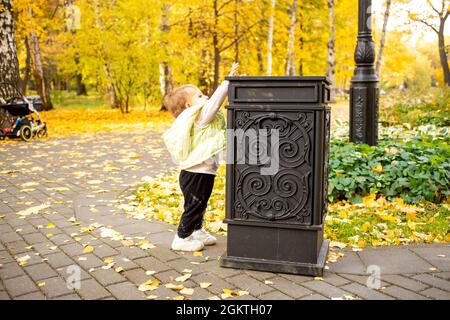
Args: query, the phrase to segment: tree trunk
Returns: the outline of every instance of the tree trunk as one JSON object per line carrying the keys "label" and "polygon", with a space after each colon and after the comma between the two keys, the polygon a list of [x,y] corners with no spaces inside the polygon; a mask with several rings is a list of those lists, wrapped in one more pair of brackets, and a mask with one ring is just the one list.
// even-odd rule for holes
{"label": "tree trunk", "polygon": [[53,108],[50,95],[50,83],[49,78],[47,74],[44,69],[43,61],[40,47],[39,40],[36,33],[34,31],[29,34],[30,44],[30,49],[32,57],[33,67],[33,73],[38,93],[41,98],[42,104],[44,110],[49,110]]}
{"label": "tree trunk", "polygon": [[17,53],[14,31],[14,22],[12,12],[12,5],[11,0],[0,0],[0,57],[0,98],[7,99],[18,95],[20,80]]}
{"label": "tree trunk", "polygon": [[386,35],[387,31],[387,27],[390,14],[390,9],[392,1],[393,0],[387,0],[386,3],[386,9],[385,13],[384,18],[382,33],[380,42],[380,46],[377,59],[376,66],[376,73],[379,78],[380,76],[380,72],[382,61],[383,52],[385,45]]}
{"label": "tree trunk", "polygon": [[299,66],[298,71],[299,69],[299,75],[302,76],[304,75],[304,59],[303,54],[304,50],[304,46],[303,23],[304,20],[303,19],[304,7],[303,2],[301,2],[300,7],[300,20],[299,29],[300,33],[299,44],[300,53]]}
{"label": "tree trunk", "polygon": [[262,52],[261,45],[259,41],[257,43],[257,59],[259,68],[258,68],[260,76],[261,75],[263,75],[264,71],[264,64]]}
{"label": "tree trunk", "polygon": [[274,24],[274,20],[275,10],[276,0],[271,0],[271,6],[269,20],[269,24],[267,50],[267,75],[270,76],[272,75],[272,71],[273,57],[272,58],[273,44]]}
{"label": "tree trunk", "polygon": [[234,32],[235,52],[235,62],[239,62],[239,32],[238,13],[238,4],[239,0],[235,0],[234,5]]}
{"label": "tree trunk", "polygon": [[[210,95],[211,94],[208,74],[208,68],[206,64],[205,63],[201,63],[199,75],[199,88],[208,95]],[[201,61],[209,61],[208,52],[205,48],[202,48],[201,55]]]}
{"label": "tree trunk", "polygon": [[442,66],[444,77],[444,81],[447,86],[450,86],[450,70],[448,62],[447,53],[446,55],[445,37],[444,33],[445,25],[445,19],[441,18],[441,22],[438,35],[439,52],[440,60]]}
{"label": "tree trunk", "polygon": [[22,83],[21,88],[23,95],[26,95],[28,83],[30,78],[31,68],[31,55],[28,37],[26,36],[25,35],[25,39],[26,57],[26,64],[24,70],[24,78],[22,79]]}
{"label": "tree trunk", "polygon": [[106,65],[105,63],[104,68],[108,81],[107,90],[109,95],[110,101],[110,105],[112,109],[116,109],[119,108],[120,103],[118,100],[116,92],[116,88],[115,88],[110,70],[107,64]]}
{"label": "tree trunk", "polygon": [[330,98],[331,102],[336,102],[336,92],[335,61],[335,4],[334,0],[328,0],[329,18],[329,32],[330,32],[328,44],[328,77],[331,82],[331,87]]}
{"label": "tree trunk", "polygon": [[214,0],[213,4],[214,10],[214,28],[212,36],[213,38],[214,60],[214,70],[213,91],[215,91],[216,90],[219,84],[220,70],[220,65],[221,57],[220,53],[218,36],[217,32],[218,24],[218,19],[219,15],[218,8],[218,0]]}
{"label": "tree trunk", "polygon": [[86,96],[87,94],[87,90],[85,85],[83,82],[82,75],[79,73],[76,74],[77,92],[77,96],[81,96],[82,95]]}
{"label": "tree trunk", "polygon": [[291,22],[289,26],[289,36],[287,53],[286,66],[286,75],[289,76],[295,76],[296,74],[295,62],[294,58],[295,54],[294,55],[295,41],[295,32],[297,19],[296,18],[297,14],[297,10],[298,0],[293,0],[292,6],[289,10],[289,13]]}
{"label": "tree trunk", "polygon": [[[160,23],[161,41],[161,46],[163,53],[163,58],[159,65],[160,77],[160,89],[162,97],[166,96],[173,88],[173,80],[172,69],[168,59],[169,54],[168,49],[168,44],[167,37],[170,31],[170,27],[169,23],[170,17],[170,3],[164,3],[162,9],[162,15]],[[166,110],[165,106],[161,104],[161,110]]]}

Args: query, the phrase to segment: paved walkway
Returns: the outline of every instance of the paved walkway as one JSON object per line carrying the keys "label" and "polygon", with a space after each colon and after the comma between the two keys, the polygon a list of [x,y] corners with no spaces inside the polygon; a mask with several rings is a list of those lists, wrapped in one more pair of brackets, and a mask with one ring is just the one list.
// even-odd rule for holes
{"label": "paved walkway", "polygon": [[[336,262],[329,262],[327,271],[322,279],[300,276],[220,268],[217,259],[225,249],[225,239],[220,236],[218,245],[205,249],[201,257],[174,252],[169,249],[175,227],[162,222],[130,219],[117,205],[132,194],[134,183],[144,177],[164,173],[171,165],[157,134],[150,131],[138,134],[102,134],[81,138],[67,138],[45,141],[0,143],[0,299],[145,299],[149,297],[159,299],[173,298],[182,295],[189,299],[207,299],[213,297],[232,299],[450,299],[450,244],[444,244],[378,248],[367,248],[359,252],[334,248],[334,253],[345,254]],[[195,289],[192,294],[189,290],[180,292],[164,287],[169,283]],[[138,290],[139,285],[149,280],[159,280],[156,290],[149,282],[145,292]],[[243,295],[222,296],[224,289],[249,292]],[[76,275],[79,269],[81,282],[79,288],[69,289]],[[380,271],[381,282],[369,277],[372,270]],[[110,237],[113,230],[123,236]],[[187,274],[185,282],[175,279]]]}

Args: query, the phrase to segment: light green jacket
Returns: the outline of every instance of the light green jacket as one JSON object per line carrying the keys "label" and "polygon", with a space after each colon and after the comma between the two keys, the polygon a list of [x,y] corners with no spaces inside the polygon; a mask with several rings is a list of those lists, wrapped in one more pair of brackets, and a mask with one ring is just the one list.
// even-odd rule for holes
{"label": "light green jacket", "polygon": [[172,125],[163,135],[164,142],[173,159],[178,163],[181,169],[186,169],[201,163],[217,154],[226,148],[226,127],[225,118],[223,112],[219,109],[214,119],[207,125],[202,127],[197,125],[195,121],[204,104],[198,104],[185,110],[177,117]]}

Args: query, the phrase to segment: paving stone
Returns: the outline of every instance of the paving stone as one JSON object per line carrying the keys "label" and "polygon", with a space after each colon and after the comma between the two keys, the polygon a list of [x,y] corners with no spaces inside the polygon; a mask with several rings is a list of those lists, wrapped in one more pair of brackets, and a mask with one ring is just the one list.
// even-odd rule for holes
{"label": "paving stone", "polygon": [[[9,243],[23,240],[21,236],[20,236],[15,232],[8,232],[10,233],[6,233],[0,234],[0,241],[5,244]],[[24,236],[26,236],[25,234]]]}
{"label": "paving stone", "polygon": [[15,298],[15,300],[46,300],[46,297],[40,292],[34,292],[32,293],[26,294]]}
{"label": "paving stone", "polygon": [[110,257],[112,257],[118,255],[119,253],[118,251],[114,249],[110,246],[104,243],[100,244],[102,245],[95,246],[95,249],[94,254],[100,258],[103,259]]}
{"label": "paving stone", "polygon": [[23,276],[16,277],[11,279],[5,279],[4,282],[5,287],[9,295],[14,298],[15,297],[36,291],[38,291],[38,289],[34,282],[27,275],[23,275]]}
{"label": "paving stone", "polygon": [[153,277],[157,278],[160,281],[165,284],[171,282],[175,284],[176,283],[175,278],[176,278],[183,275],[182,274],[174,270],[167,270],[169,271],[160,272],[156,273]]}
{"label": "paving stone", "polygon": [[435,276],[446,280],[450,280],[450,272],[439,272],[441,273],[436,273]]}
{"label": "paving stone", "polygon": [[132,260],[140,258],[147,257],[148,255],[145,251],[137,247],[121,247],[123,248],[119,248],[118,250],[121,254],[122,255]]}
{"label": "paving stone", "polygon": [[75,241],[73,238],[64,233],[59,233],[61,234],[56,234],[55,236],[51,238],[51,240],[54,244],[58,246],[67,244],[72,243]]}
{"label": "paving stone", "polygon": [[203,283],[211,283],[211,286],[210,286],[206,289],[214,294],[219,294],[223,293],[223,289],[228,289],[235,290],[236,288],[234,285],[226,281],[222,278],[212,273],[206,273],[208,272],[196,275],[191,276],[191,280],[198,284]]}
{"label": "paving stone", "polygon": [[291,281],[281,277],[277,277],[270,280],[274,284],[270,285],[279,291],[295,299],[297,299],[303,296],[308,295],[312,293],[311,291]]}
{"label": "paving stone", "polygon": [[298,300],[329,300],[329,299],[319,294],[312,294],[307,296],[306,296]]}
{"label": "paving stone", "polygon": [[8,292],[2,291],[0,291],[0,301],[3,300],[11,300],[11,299],[7,293]]}
{"label": "paving stone", "polygon": [[273,291],[268,293],[267,293],[260,296],[259,298],[262,300],[292,300],[293,298],[285,294],[278,291]]}
{"label": "paving stone", "polygon": [[159,260],[165,262],[172,260],[174,260],[180,258],[180,255],[172,251],[167,248],[156,247],[156,248],[149,250],[148,253],[150,255],[157,258]]}
{"label": "paving stone", "polygon": [[342,289],[360,297],[364,299],[373,300],[393,300],[393,298],[377,291],[357,283],[351,283],[341,287]]}
{"label": "paving stone", "polygon": [[115,230],[123,234],[125,234],[129,236],[132,236],[137,234],[154,233],[165,231],[167,231],[167,226],[154,223],[152,223],[145,221],[141,221],[133,223],[130,223],[130,219],[126,222],[127,223],[115,228]]}
{"label": "paving stone", "polygon": [[311,281],[313,277],[309,276],[305,276],[290,274],[276,274],[277,276],[282,277],[295,283],[300,284],[304,282]]}
{"label": "paving stone", "polygon": [[54,268],[58,268],[75,264],[75,261],[73,260],[63,252],[56,252],[58,253],[49,254],[44,257],[48,259],[47,262],[50,265]]}
{"label": "paving stone", "polygon": [[41,233],[39,232],[34,232],[36,233],[32,233],[23,235],[23,238],[30,244],[35,244],[49,241],[49,239]]}
{"label": "paving stone", "polygon": [[426,272],[433,266],[409,250],[405,247],[375,247],[367,248],[360,252],[359,255],[366,266],[375,265],[379,266],[381,269],[381,276],[388,274],[399,274],[413,272]]}
{"label": "paving stone", "polygon": [[60,277],[52,277],[54,278],[45,279],[45,284],[44,286],[40,288],[48,298],[54,298],[60,296],[62,296],[75,293],[74,292],[73,288],[71,290],[69,285],[72,283],[67,283],[65,280]]}
{"label": "paving stone", "polygon": [[105,265],[105,263],[100,259],[98,257],[91,253],[87,254],[85,254],[77,258],[77,264],[84,268],[84,269],[88,270],[92,268],[97,268]]}
{"label": "paving stone", "polygon": [[53,249],[55,250],[50,249],[50,247],[54,247],[55,246],[53,243],[49,242],[45,243],[46,242],[32,245],[33,249],[37,252],[44,256],[52,254],[59,252],[62,252],[58,249],[60,248]]}
{"label": "paving stone", "polygon": [[164,285],[160,285],[158,288],[148,293],[146,296],[153,295],[157,296],[156,300],[166,300],[181,295],[176,291],[175,291],[165,288],[165,286]]}
{"label": "paving stone", "polygon": [[386,287],[386,288],[380,291],[384,293],[394,297],[394,298],[402,300],[427,300],[429,299],[424,296],[420,295],[413,292],[397,286],[393,285],[393,286]]}
{"label": "paving stone", "polygon": [[78,256],[83,254],[83,247],[81,244],[77,243],[70,243],[72,244],[68,244],[60,246],[59,248],[68,255],[74,257]]}
{"label": "paving stone", "polygon": [[76,294],[70,294],[68,295],[60,296],[50,299],[53,300],[81,300],[81,298]]}
{"label": "paving stone", "polygon": [[342,286],[342,285],[350,283],[351,281],[336,274],[325,272],[323,276],[324,281],[332,285],[337,286]]}
{"label": "paving stone", "polygon": [[[368,274],[364,276],[347,274],[341,274],[339,275],[353,282],[359,283],[360,284],[364,286],[367,286],[367,282],[369,281],[369,277],[370,275]],[[380,277],[380,285],[381,287],[389,285],[388,284],[388,283],[384,281],[383,282],[384,277],[382,274]]]}
{"label": "paving stone", "polygon": [[21,253],[29,251],[29,249],[25,248],[29,246],[25,241],[21,240],[21,241],[7,243],[6,246],[7,249],[14,255],[21,254]]}
{"label": "paving stone", "polygon": [[400,275],[385,275],[382,279],[390,283],[415,292],[424,290],[425,289],[429,287],[429,285],[424,284],[420,282],[404,277]]}
{"label": "paving stone", "polygon": [[[183,258],[173,260],[165,263],[164,265],[162,262],[160,268],[163,270],[167,270],[170,268],[172,268],[181,273],[182,273],[183,270],[187,269],[192,270],[191,274],[197,274],[202,272],[202,270],[201,270],[194,265],[190,263],[190,262]],[[153,256],[152,259],[154,259]]]}
{"label": "paving stone", "polygon": [[24,272],[22,268],[15,262],[10,262],[12,263],[3,264],[3,265],[0,269],[0,278],[4,280],[12,278],[19,276],[24,275]]}
{"label": "paving stone", "polygon": [[125,270],[125,271],[134,269],[140,267],[136,263],[129,259],[120,255],[114,257],[115,264],[114,268],[121,267]]}
{"label": "paving stone", "polygon": [[33,233],[35,233],[37,231],[35,227],[34,226],[30,224],[25,224],[27,225],[21,225],[19,228],[22,230],[18,233],[22,235]]}
{"label": "paving stone", "polygon": [[262,280],[262,281],[273,278],[277,275],[275,273],[265,272],[250,270],[245,270],[245,273],[250,276],[258,280]]}
{"label": "paving stone", "polygon": [[328,263],[329,270],[327,271],[334,273],[342,273],[362,275],[366,273],[367,268],[356,252],[349,250],[342,250],[344,256],[340,258],[334,263]]}
{"label": "paving stone", "polygon": [[437,247],[433,247],[429,246],[423,247],[416,247],[418,248],[411,247],[410,250],[414,252],[428,262],[442,271],[450,271],[450,245],[440,245]]}
{"label": "paving stone", "polygon": [[93,279],[88,279],[90,280],[85,280],[81,281],[80,288],[81,289],[77,289],[77,293],[84,299],[91,300],[104,298],[110,296],[110,293],[101,285],[96,281]]}
{"label": "paving stone", "polygon": [[0,233],[2,234],[11,233],[15,233],[14,229],[10,226],[4,223],[5,224],[0,224]]}
{"label": "paving stone", "polygon": [[122,283],[114,284],[107,287],[107,288],[112,294],[116,299],[123,300],[144,300],[146,296],[143,292],[139,291],[135,285],[129,282],[124,282]]}
{"label": "paving stone", "polygon": [[109,285],[118,283],[126,281],[126,279],[119,273],[117,273],[113,268],[111,269],[101,269],[93,271],[91,274],[96,280],[104,286],[109,286]]}
{"label": "paving stone", "polygon": [[48,265],[44,263],[40,263],[42,264],[38,264],[30,266],[25,266],[25,270],[35,282],[52,277],[57,276],[57,273]]}
{"label": "paving stone", "polygon": [[415,276],[412,278],[415,279],[419,281],[434,287],[450,292],[450,281],[445,280],[438,277],[435,277],[429,274],[423,274]]}
{"label": "paving stone", "polygon": [[199,265],[194,265],[192,266],[197,267],[204,272],[212,272],[221,277],[226,278],[242,274],[244,273],[244,271],[239,269],[229,268],[224,268],[220,267],[219,263],[217,260],[214,260],[203,263]]}
{"label": "paving stone", "polygon": [[349,293],[337,287],[331,285],[323,281],[319,280],[315,280],[311,281],[302,283],[302,287],[303,286],[311,290],[319,293],[327,297],[331,298],[335,298],[342,297],[345,295],[349,295]]}
{"label": "paving stone", "polygon": [[145,274],[146,270],[145,270],[141,268],[137,268],[139,269],[134,269],[127,271],[126,271],[122,274],[128,279],[135,284],[139,284],[138,285],[147,281],[152,277]]}
{"label": "paving stone", "polygon": [[233,284],[237,287],[245,291],[251,292],[249,293],[256,296],[262,295],[261,294],[269,292],[273,290],[274,289],[264,284],[263,282],[256,280],[245,274],[244,274],[229,278],[226,280]]}
{"label": "paving stone", "polygon": [[13,262],[16,260],[8,253],[10,252],[4,251],[0,251],[0,263],[5,264],[3,263]]}
{"label": "paving stone", "polygon": [[450,293],[437,288],[430,288],[420,292],[420,294],[433,299],[442,300],[450,300]]}

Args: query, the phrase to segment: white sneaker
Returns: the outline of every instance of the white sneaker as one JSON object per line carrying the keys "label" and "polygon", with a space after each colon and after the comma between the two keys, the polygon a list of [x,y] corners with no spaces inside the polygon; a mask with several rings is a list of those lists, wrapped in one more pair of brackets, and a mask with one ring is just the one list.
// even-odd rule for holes
{"label": "white sneaker", "polygon": [[171,246],[172,250],[183,251],[199,251],[203,249],[204,245],[202,241],[196,240],[191,236],[190,236],[186,238],[181,238],[177,235],[175,235],[175,237],[173,241]]}
{"label": "white sneaker", "polygon": [[192,235],[192,237],[193,239],[201,241],[204,245],[214,245],[217,241],[217,239],[209,233],[202,229],[196,231],[194,231]]}

